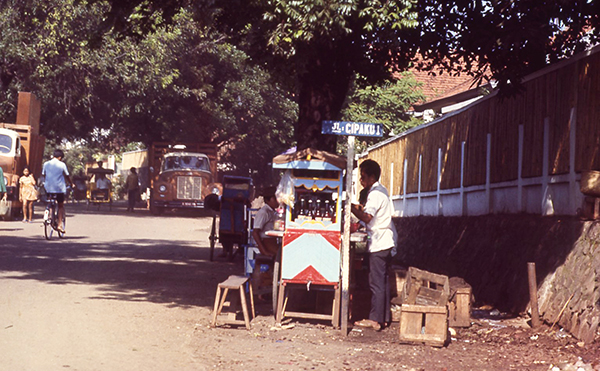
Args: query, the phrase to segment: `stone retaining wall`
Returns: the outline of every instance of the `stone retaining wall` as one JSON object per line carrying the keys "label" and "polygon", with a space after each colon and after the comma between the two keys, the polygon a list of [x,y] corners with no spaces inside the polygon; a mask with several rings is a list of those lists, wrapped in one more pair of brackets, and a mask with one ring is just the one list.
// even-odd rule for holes
{"label": "stone retaining wall", "polygon": [[[527,310],[529,300],[527,270],[527,262],[536,262],[540,314],[547,323],[552,324],[558,319],[558,324],[580,339],[588,342],[593,340],[599,327],[600,317],[600,223],[580,220],[574,217],[544,217],[529,215],[493,215],[474,217],[428,217],[394,218],[399,234],[399,253],[396,258],[405,265],[465,279],[472,287],[476,302],[480,304],[490,304],[503,311],[522,313]],[[564,312],[558,317],[567,302]]]}

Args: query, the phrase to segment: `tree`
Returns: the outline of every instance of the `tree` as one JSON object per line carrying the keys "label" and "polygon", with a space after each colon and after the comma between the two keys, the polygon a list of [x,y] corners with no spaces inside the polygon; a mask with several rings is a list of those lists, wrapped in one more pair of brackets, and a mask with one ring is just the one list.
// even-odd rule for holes
{"label": "tree", "polygon": [[422,123],[423,121],[409,114],[412,105],[425,99],[420,89],[421,85],[410,72],[403,72],[398,80],[377,85],[360,86],[365,84],[364,78],[359,76],[350,91],[347,106],[341,111],[343,121],[379,123],[383,124],[385,133],[389,135],[398,134]]}
{"label": "tree", "polygon": [[[158,140],[212,142],[229,147],[227,161],[245,160],[234,167],[246,175],[249,168],[256,169],[258,163],[268,163],[273,154],[255,150],[254,156],[247,156],[248,149],[264,146],[264,140],[270,140],[270,150],[281,151],[291,146],[292,125],[297,116],[297,109],[289,93],[276,84],[264,68],[248,63],[249,55],[232,45],[224,42],[224,36],[215,31],[199,28],[189,12],[181,11],[173,17],[169,28],[157,27],[143,38],[108,35],[99,43],[91,36],[102,27],[102,13],[109,10],[103,2],[93,4],[71,0],[29,0],[3,2],[0,6],[0,77],[4,94],[0,99],[0,113],[4,118],[16,115],[16,94],[19,90],[34,92],[42,101],[42,133],[57,144],[65,139],[73,143],[84,140],[85,146],[113,153],[134,140],[148,144]],[[261,133],[263,143],[260,136],[247,136],[248,132]],[[161,15],[152,17],[160,24]],[[274,138],[271,133],[284,133]]]}
{"label": "tree", "polygon": [[[337,118],[353,74],[359,73],[374,82],[389,77],[392,70],[404,68],[417,50],[425,56],[424,68],[436,69],[438,73],[471,73],[481,79],[490,78],[497,80],[502,93],[511,94],[517,91],[523,76],[549,63],[568,56],[598,42],[599,2],[590,0],[561,0],[551,1],[525,0],[421,0],[417,1],[343,0],[338,1],[308,0],[287,1],[281,0],[205,0],[192,3],[201,19],[213,18],[215,27],[228,34],[236,45],[244,45],[255,60],[262,63],[267,56],[271,70],[280,69],[282,65],[293,70],[299,93],[299,119],[295,129],[299,147],[313,146],[331,150],[334,139],[320,135],[321,120]],[[162,11],[166,23],[175,8],[192,4],[187,0],[130,0],[125,8],[120,0],[106,0],[112,5],[107,24],[119,32],[139,34],[155,25],[151,14]]]}
{"label": "tree", "polygon": [[422,67],[442,73],[447,70],[453,73],[469,73],[481,79],[493,79],[497,81],[501,96],[515,94],[520,88],[520,82],[524,76],[560,59],[571,56],[597,44],[599,40],[600,12],[600,2],[589,0],[563,0],[549,1],[527,0],[455,0],[451,1],[433,0],[419,0],[417,7],[420,19],[419,26],[412,32],[407,32],[407,42],[419,48],[425,60]]}
{"label": "tree", "polygon": [[[322,120],[337,119],[354,75],[359,73],[371,81],[377,81],[390,77],[393,70],[406,65],[405,53],[402,49],[401,31],[405,28],[416,26],[415,14],[411,12],[412,2],[407,0],[383,1],[376,0],[368,1],[349,0],[335,1],[309,0],[292,1],[227,0],[223,1],[196,1],[193,6],[197,14],[211,14],[214,27],[231,37],[232,42],[244,48],[256,62],[261,63],[267,60],[273,70],[281,69],[294,78],[292,85],[297,87],[299,107],[299,118],[294,130],[298,148],[313,147],[334,151],[336,138],[320,135]],[[131,1],[128,9],[120,7],[117,0],[110,0],[113,19],[111,23],[119,32],[131,33],[148,28],[152,22],[151,11],[159,9],[170,15],[174,6],[181,6],[184,1],[140,0]],[[128,10],[137,15],[135,23],[129,22]]]}

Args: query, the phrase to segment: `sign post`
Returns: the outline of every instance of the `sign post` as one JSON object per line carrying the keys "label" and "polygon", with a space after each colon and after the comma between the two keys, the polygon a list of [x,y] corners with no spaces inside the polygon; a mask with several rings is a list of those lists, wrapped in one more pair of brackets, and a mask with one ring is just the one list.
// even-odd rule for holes
{"label": "sign post", "polygon": [[344,229],[342,235],[342,274],[341,297],[341,330],[344,335],[348,335],[349,304],[350,268],[351,264],[350,259],[350,233],[351,211],[352,189],[352,173],[354,166],[355,136],[383,137],[383,124],[330,121],[323,121],[322,126],[322,134],[326,134],[343,135],[348,136],[347,163],[346,178],[346,200],[344,208]]}

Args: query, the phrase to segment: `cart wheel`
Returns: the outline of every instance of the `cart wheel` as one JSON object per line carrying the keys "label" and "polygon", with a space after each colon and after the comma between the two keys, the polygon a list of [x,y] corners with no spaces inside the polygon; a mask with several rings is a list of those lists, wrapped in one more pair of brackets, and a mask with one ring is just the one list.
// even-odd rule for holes
{"label": "cart wheel", "polygon": [[272,299],[273,313],[276,319],[277,317],[277,306],[279,289],[281,272],[280,273],[281,255],[281,249],[279,249],[275,257],[273,268]]}
{"label": "cart wheel", "polygon": [[46,220],[44,220],[44,234],[46,239],[49,240],[51,239],[53,233],[53,229],[50,223],[50,221]]}
{"label": "cart wheel", "polygon": [[209,237],[210,245],[210,251],[209,260],[213,262],[214,254],[214,250],[217,238],[216,233],[216,215],[217,214],[213,215],[213,220],[211,229],[211,233]]}

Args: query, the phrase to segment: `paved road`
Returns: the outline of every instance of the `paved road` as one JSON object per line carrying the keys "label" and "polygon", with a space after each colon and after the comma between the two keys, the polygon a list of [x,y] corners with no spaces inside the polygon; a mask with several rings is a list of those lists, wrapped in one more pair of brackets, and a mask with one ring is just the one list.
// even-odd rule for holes
{"label": "paved road", "polygon": [[67,209],[68,220],[66,239],[45,241],[39,207],[34,223],[0,222],[0,370],[143,370],[204,369],[203,365],[195,358],[189,346],[193,335],[195,321],[208,317],[212,307],[216,283],[229,275],[240,271],[239,263],[208,263],[208,238],[210,218],[202,215],[171,215],[155,217],[143,210],[132,214],[119,207],[110,212],[106,209],[87,211],[83,205],[68,204]]}

